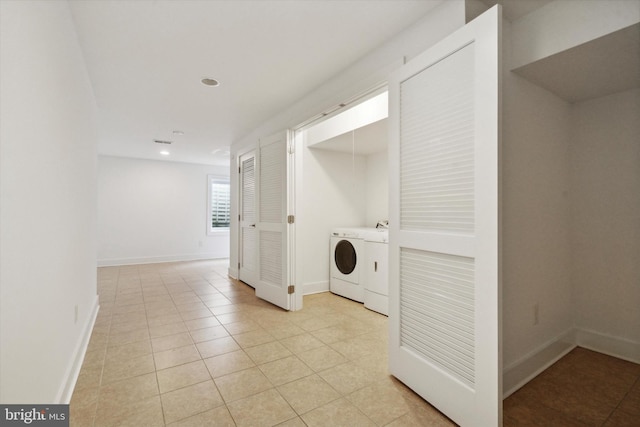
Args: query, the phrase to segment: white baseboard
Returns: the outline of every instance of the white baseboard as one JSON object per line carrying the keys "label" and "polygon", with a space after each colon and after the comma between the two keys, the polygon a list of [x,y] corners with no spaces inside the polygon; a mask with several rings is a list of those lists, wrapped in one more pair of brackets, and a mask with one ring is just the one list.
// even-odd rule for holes
{"label": "white baseboard", "polygon": [[591,331],[577,328],[575,341],[578,346],[605,354],[628,361],[640,364],[640,343]]}
{"label": "white baseboard", "polygon": [[65,373],[65,381],[61,386],[55,400],[60,404],[69,404],[84,360],[85,355],[92,333],[99,309],[99,297],[96,295],[93,306],[83,330],[83,332],[75,347],[72,357]]}
{"label": "white baseboard", "polygon": [[239,272],[237,268],[233,268],[229,267],[228,270],[228,276],[233,279],[238,280]]}
{"label": "white baseboard", "polygon": [[574,336],[574,330],[571,329],[542,345],[536,349],[530,352],[523,357],[507,366],[503,370],[503,399],[512,394],[576,347]]}
{"label": "white baseboard", "polygon": [[577,346],[636,363],[640,363],[640,343],[587,330],[573,328],[542,345],[515,362],[504,368],[503,373],[503,382],[504,398],[509,396],[534,378]]}
{"label": "white baseboard", "polygon": [[220,256],[220,254],[210,253],[206,253],[202,254],[176,255],[150,257],[124,258],[98,259],[97,262],[98,267],[129,265],[140,264],[149,264],[171,262],[190,261],[194,261],[210,259],[224,259],[229,257],[227,256]]}
{"label": "white baseboard", "polygon": [[320,282],[305,283],[302,287],[303,291],[303,295],[308,295],[318,293],[326,292],[330,290],[330,286],[329,281],[318,281]]}

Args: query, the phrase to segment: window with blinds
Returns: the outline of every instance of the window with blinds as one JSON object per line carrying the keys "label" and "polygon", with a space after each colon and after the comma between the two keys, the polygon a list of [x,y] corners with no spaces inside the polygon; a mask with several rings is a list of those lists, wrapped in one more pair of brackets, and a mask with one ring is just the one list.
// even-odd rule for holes
{"label": "window with blinds", "polygon": [[228,178],[209,176],[208,183],[208,228],[209,232],[213,232],[221,230],[228,230],[230,225],[230,208],[231,204],[230,197],[230,183]]}

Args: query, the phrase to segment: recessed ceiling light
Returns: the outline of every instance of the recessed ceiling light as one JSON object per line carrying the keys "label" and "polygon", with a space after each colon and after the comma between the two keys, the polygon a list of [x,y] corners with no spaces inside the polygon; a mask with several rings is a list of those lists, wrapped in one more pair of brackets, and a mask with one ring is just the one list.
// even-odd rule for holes
{"label": "recessed ceiling light", "polygon": [[210,78],[204,78],[200,81],[205,85],[215,87],[219,86],[220,84],[217,80]]}
{"label": "recessed ceiling light", "polygon": [[160,154],[164,156],[168,156],[170,153],[169,151],[163,150],[164,151],[160,151]]}

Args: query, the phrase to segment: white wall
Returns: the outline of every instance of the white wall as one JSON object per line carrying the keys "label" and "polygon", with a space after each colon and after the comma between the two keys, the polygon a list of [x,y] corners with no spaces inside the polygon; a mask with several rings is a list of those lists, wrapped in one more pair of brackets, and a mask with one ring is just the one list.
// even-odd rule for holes
{"label": "white wall", "polygon": [[300,241],[306,243],[296,248],[297,265],[302,267],[299,272],[300,282],[304,287],[303,293],[310,293],[329,290],[329,238],[331,230],[337,227],[357,227],[364,226],[366,201],[365,191],[366,159],[362,156],[355,156],[353,159],[351,154],[312,148],[305,148],[302,164],[302,178],[296,182],[302,186],[297,194],[301,196],[296,202],[299,209],[297,213],[296,230]]}
{"label": "white wall", "polygon": [[[388,75],[402,65],[404,59],[409,60],[465,24],[465,7],[464,0],[446,0],[421,20],[368,55],[355,61],[353,65],[311,92],[305,97],[277,116],[265,121],[250,134],[238,141],[234,141],[231,147],[231,169],[237,168],[236,154],[255,145],[259,138],[273,134],[284,129],[294,127],[316,115],[325,109],[343,102],[351,97],[366,91],[387,79]],[[230,266],[237,265],[238,241],[237,223],[231,223],[231,245]],[[231,174],[232,195],[237,194],[237,175]],[[238,216],[237,197],[232,200],[232,216]],[[231,266],[230,274],[237,275],[235,269]]]}
{"label": "white wall", "polygon": [[379,220],[389,220],[389,182],[388,159],[388,153],[386,150],[378,153],[374,153],[366,156],[366,178],[365,176],[366,185],[365,189],[366,193],[366,211],[365,226],[374,228]]}
{"label": "white wall", "polygon": [[575,323],[578,328],[604,335],[634,342],[640,348],[640,122],[640,88],[576,104],[572,111],[572,125],[573,131],[571,148],[572,160],[571,188],[572,200],[572,272],[575,306]]}
{"label": "white wall", "polygon": [[94,134],[95,102],[67,3],[49,1],[13,2],[1,1],[0,6],[0,169],[1,173],[0,198],[0,403],[67,403],[71,393],[97,309],[95,243],[96,215],[96,140]]}
{"label": "white wall", "polygon": [[[504,365],[508,366],[553,340],[573,326],[571,300],[570,262],[571,258],[570,235],[569,165],[570,107],[565,101],[508,71],[504,76],[502,176],[503,230],[503,351]],[[538,304],[539,324],[534,324],[534,304]]]}
{"label": "white wall", "polygon": [[110,265],[215,258],[227,258],[229,254],[229,232],[222,232],[211,236],[207,236],[207,174],[213,174],[228,177],[229,171],[227,167],[201,165],[173,162],[103,156],[99,156],[98,169],[98,265]]}

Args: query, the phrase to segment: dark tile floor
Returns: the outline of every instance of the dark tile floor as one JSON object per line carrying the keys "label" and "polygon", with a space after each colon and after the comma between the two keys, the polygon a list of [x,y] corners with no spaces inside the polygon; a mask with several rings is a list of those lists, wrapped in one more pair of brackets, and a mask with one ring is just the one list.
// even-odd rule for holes
{"label": "dark tile floor", "polygon": [[504,401],[504,426],[604,426],[608,427],[619,426],[640,427],[640,365],[578,347],[572,351]]}

